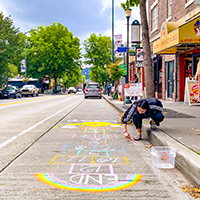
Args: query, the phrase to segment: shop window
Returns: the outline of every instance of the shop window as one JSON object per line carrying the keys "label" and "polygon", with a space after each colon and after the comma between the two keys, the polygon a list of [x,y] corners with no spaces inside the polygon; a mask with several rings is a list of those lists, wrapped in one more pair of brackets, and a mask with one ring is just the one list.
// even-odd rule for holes
{"label": "shop window", "polygon": [[173,98],[174,88],[174,61],[169,61],[171,62],[167,62],[165,63],[166,71],[166,84],[167,98]]}
{"label": "shop window", "polygon": [[155,6],[152,10],[152,30],[154,30],[158,28],[158,6]]}
{"label": "shop window", "polygon": [[192,76],[194,77],[196,73],[197,69],[197,65],[199,61],[200,63],[200,53],[195,53],[197,54],[193,54],[192,57]]}
{"label": "shop window", "polygon": [[172,16],[172,0],[168,0],[168,17]]}

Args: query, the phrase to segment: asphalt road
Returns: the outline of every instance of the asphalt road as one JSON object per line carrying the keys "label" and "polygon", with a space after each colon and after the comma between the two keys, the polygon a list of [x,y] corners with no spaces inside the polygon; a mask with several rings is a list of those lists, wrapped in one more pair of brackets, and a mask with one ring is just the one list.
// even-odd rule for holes
{"label": "asphalt road", "polygon": [[[176,168],[172,169],[158,169],[152,163],[151,149],[145,146],[150,144],[144,140],[137,142],[133,142],[129,141],[123,137],[122,129],[119,123],[119,113],[103,99],[84,99],[80,92],[75,95],[68,95],[44,96],[37,98],[30,98],[18,100],[0,101],[0,115],[2,128],[0,134],[0,165],[1,169],[0,178],[0,199],[90,199],[150,199],[183,200],[192,199],[188,194],[182,192],[181,186],[191,184]],[[135,132],[134,127],[129,126],[129,132]]]}

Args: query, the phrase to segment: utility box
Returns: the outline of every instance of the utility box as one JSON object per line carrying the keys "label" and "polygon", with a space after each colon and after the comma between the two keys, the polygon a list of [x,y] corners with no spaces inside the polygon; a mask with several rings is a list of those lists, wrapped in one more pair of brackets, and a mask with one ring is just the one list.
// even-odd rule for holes
{"label": "utility box", "polygon": [[168,146],[153,146],[155,147],[151,147],[151,154],[153,157],[153,162],[154,166],[156,166],[158,168],[162,168],[169,169],[174,168],[176,154],[176,150],[175,150],[172,148]]}

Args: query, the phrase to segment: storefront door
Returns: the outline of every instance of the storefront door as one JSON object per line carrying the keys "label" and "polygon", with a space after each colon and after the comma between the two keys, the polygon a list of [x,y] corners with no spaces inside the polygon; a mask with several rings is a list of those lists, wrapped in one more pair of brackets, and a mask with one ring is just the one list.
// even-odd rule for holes
{"label": "storefront door", "polygon": [[174,88],[174,61],[169,61],[171,62],[166,62],[166,84],[167,98],[173,98]]}

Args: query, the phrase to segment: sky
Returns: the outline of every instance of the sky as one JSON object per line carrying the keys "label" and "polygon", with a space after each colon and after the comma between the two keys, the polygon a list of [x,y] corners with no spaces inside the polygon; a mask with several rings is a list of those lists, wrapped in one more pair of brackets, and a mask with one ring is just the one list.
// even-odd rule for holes
{"label": "sky", "polygon": [[[10,15],[13,20],[15,28],[19,27],[21,32],[27,32],[32,28],[37,29],[38,26],[46,26],[50,25],[54,22],[63,24],[65,26],[73,33],[74,37],[78,36],[82,44],[85,40],[89,38],[92,33],[99,34],[106,36],[112,36],[112,0],[0,0],[0,9],[3,13],[5,17]],[[125,2],[125,0],[114,0],[114,35],[122,34],[123,43],[125,43],[127,39],[127,27],[126,22],[125,13],[120,4]],[[139,8],[133,7],[132,10],[132,15],[130,19],[130,23],[136,19],[140,22]]]}

